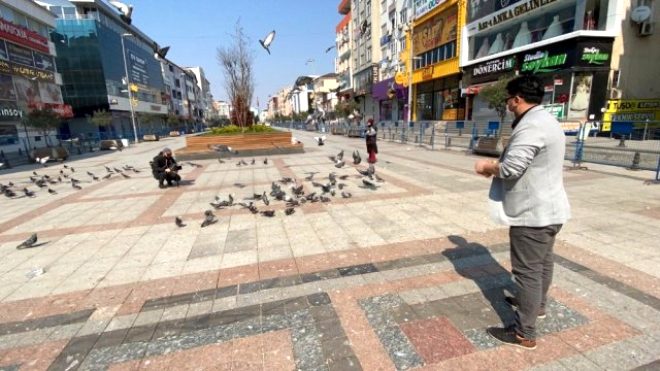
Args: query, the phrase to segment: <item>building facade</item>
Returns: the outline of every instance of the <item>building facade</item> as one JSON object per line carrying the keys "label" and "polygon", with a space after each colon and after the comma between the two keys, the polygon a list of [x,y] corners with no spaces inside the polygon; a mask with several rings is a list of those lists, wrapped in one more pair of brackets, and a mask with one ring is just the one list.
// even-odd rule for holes
{"label": "building facade", "polygon": [[378,108],[378,117],[380,121],[402,120],[407,119],[407,99],[408,95],[407,88],[402,84],[397,84],[394,78],[397,73],[405,68],[403,61],[399,57],[401,52],[406,48],[406,28],[410,11],[409,0],[386,0],[381,3],[381,37],[379,42],[382,56],[380,63],[380,81],[373,84],[372,95]]}
{"label": "building facade", "polygon": [[[56,16],[56,28],[52,35],[57,51],[57,63],[60,67],[64,82],[63,89],[64,101],[73,107],[76,116],[61,127],[62,133],[70,135],[87,134],[94,136],[99,131],[107,137],[134,138],[134,129],[138,136],[164,129],[164,117],[168,112],[168,106],[164,100],[165,89],[160,61],[154,55],[159,48],[158,44],[131,23],[130,16],[122,13],[115,7],[101,0],[44,0],[38,2]],[[106,110],[112,113],[112,123],[107,127],[96,128],[87,118],[97,110]],[[135,114],[137,127],[133,128],[132,110]]]}
{"label": "building facade", "polygon": [[[465,2],[454,0],[439,2],[431,0],[415,0],[412,9],[412,18],[408,36],[408,49],[404,55],[408,66],[412,62],[413,120],[455,120],[464,118],[464,100],[460,95],[461,79],[461,72],[459,66],[459,51],[461,47],[460,31],[463,25],[465,10]],[[409,49],[412,48],[412,58]]]}
{"label": "building facade", "polygon": [[560,121],[577,122],[599,117],[606,102],[611,76],[612,47],[621,19],[617,14],[619,0],[556,0],[534,1],[521,1],[469,3],[467,11],[467,23],[462,36],[461,63],[464,73],[464,93],[467,98],[466,118],[476,120],[494,118],[493,112],[479,95],[480,88],[501,78],[518,74],[534,74],[543,80],[546,92],[543,103]]}
{"label": "building facade", "polygon": [[353,71],[353,85],[354,97],[358,104],[358,109],[364,120],[372,118],[378,121],[379,117],[378,107],[372,96],[373,85],[379,81],[380,73],[381,49],[380,45],[381,29],[380,21],[381,13],[380,8],[381,0],[351,0],[351,26],[353,33],[353,42],[351,51]]}
{"label": "building facade", "polygon": [[213,103],[213,97],[210,88],[210,83],[206,77],[202,67],[196,66],[198,67],[191,67],[185,68],[195,76],[199,93],[197,96],[196,104],[197,113],[196,118],[202,122],[206,122],[206,119],[212,117]]}
{"label": "building facade", "polygon": [[352,76],[353,66],[353,60],[351,57],[353,41],[351,22],[351,0],[342,0],[338,7],[338,12],[344,16],[337,25],[335,30],[336,40],[336,51],[337,55],[335,59],[335,70],[339,83],[338,93],[346,99],[352,98],[353,88]]}
{"label": "building facade", "polygon": [[163,74],[165,96],[165,100],[169,107],[169,114],[175,116],[185,123],[193,119],[189,102],[187,98],[188,94],[188,90],[185,82],[186,80],[186,70],[167,59],[161,59],[161,70]]}
{"label": "building facade", "polygon": [[49,108],[65,119],[73,116],[71,106],[64,104],[61,88],[62,80],[55,62],[56,52],[54,44],[50,40],[50,32],[55,28],[55,18],[52,14],[31,1],[21,0],[2,0],[0,4],[0,150],[7,152],[44,146],[48,143],[42,132],[34,131],[28,126],[23,125],[22,120],[33,109]]}
{"label": "building facade", "polygon": [[230,103],[225,101],[220,100],[218,101],[214,101],[213,104],[214,108],[217,113],[219,118],[224,118],[229,119],[231,116],[231,105]]}

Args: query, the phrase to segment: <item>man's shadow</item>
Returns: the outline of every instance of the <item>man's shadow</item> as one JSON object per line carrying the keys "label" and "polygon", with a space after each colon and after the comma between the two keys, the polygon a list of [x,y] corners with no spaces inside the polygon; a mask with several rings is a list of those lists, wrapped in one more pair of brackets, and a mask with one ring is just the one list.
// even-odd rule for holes
{"label": "man's shadow", "polygon": [[[451,235],[447,238],[457,246],[450,249],[446,249],[442,253],[454,266],[456,272],[462,276],[475,282],[484,296],[498,316],[503,324],[507,325],[513,323],[515,314],[513,310],[505,301],[505,296],[507,291],[514,291],[514,286],[510,279],[510,272],[499,264],[493,257],[488,249],[483,245],[476,243],[470,243],[460,236]],[[480,260],[476,263],[471,263],[465,258],[478,258]]]}

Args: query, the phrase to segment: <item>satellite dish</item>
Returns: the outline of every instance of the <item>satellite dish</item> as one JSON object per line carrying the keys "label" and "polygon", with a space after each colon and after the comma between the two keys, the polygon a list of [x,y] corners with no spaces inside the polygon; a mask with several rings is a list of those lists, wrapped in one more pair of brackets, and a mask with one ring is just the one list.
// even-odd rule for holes
{"label": "satellite dish", "polygon": [[648,20],[652,13],[650,7],[644,5],[640,6],[639,6],[631,11],[631,18],[634,22],[639,23],[646,22],[644,21]]}

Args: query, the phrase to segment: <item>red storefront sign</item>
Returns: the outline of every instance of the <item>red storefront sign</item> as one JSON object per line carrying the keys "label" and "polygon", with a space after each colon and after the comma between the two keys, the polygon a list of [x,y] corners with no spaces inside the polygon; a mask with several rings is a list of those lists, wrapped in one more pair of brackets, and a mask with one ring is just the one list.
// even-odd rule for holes
{"label": "red storefront sign", "polygon": [[63,118],[72,118],[74,115],[71,106],[66,104],[45,103],[39,102],[33,102],[27,107],[31,110],[49,108],[58,115]]}
{"label": "red storefront sign", "polygon": [[49,53],[48,39],[33,31],[0,18],[0,37],[45,53]]}

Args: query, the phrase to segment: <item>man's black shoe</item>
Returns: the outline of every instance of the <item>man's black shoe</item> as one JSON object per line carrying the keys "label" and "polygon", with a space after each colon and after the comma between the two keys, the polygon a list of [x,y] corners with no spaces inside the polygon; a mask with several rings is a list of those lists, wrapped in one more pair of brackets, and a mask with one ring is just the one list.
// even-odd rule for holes
{"label": "man's black shoe", "polygon": [[501,342],[505,344],[518,346],[524,349],[532,350],[536,348],[536,340],[527,339],[519,335],[516,331],[514,326],[508,326],[510,327],[503,328],[493,327],[487,328],[487,333],[492,337]]}
{"label": "man's black shoe", "polygon": [[[505,302],[511,306],[517,309],[518,305],[517,299],[513,297],[505,296]],[[546,318],[546,315],[545,308],[540,308],[538,313],[537,318],[542,319]]]}

